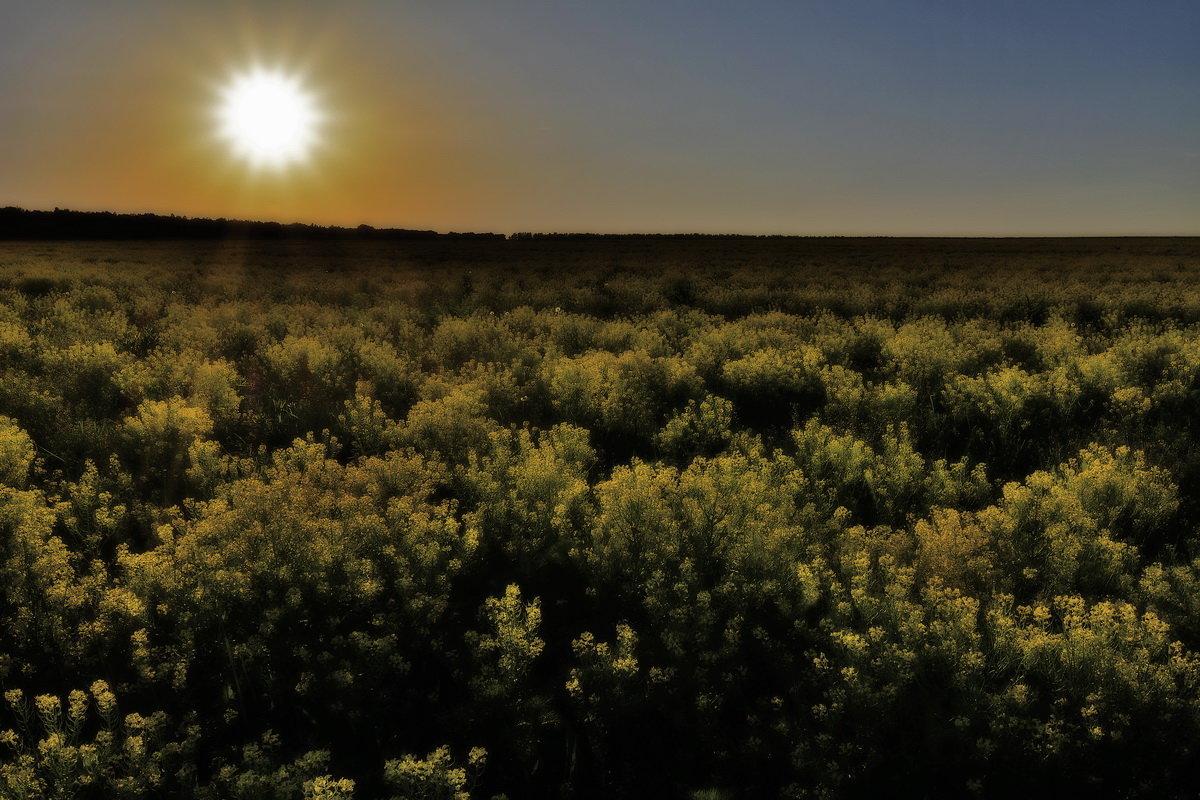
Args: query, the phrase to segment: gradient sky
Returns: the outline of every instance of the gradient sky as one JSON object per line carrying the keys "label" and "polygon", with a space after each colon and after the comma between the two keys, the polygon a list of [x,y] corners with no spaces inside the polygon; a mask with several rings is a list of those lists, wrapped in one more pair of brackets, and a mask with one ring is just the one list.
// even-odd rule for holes
{"label": "gradient sky", "polygon": [[[687,231],[763,233],[960,235],[1200,234],[1200,7],[1198,2],[863,0],[768,2],[492,2],[282,1],[168,3],[161,0],[0,0],[0,204],[460,230]],[[212,134],[213,89],[225,75],[255,61],[302,72],[331,115],[325,144],[308,166],[274,177],[254,176],[228,156]]]}

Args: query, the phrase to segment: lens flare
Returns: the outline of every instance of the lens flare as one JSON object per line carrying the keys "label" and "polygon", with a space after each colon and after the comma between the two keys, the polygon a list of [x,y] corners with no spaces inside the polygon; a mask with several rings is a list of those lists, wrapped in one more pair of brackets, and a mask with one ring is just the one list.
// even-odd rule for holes
{"label": "lens flare", "polygon": [[317,99],[298,77],[276,69],[256,67],[232,77],[220,91],[216,117],[218,137],[228,145],[233,155],[255,169],[276,171],[307,161],[318,142],[323,115],[318,106]]}

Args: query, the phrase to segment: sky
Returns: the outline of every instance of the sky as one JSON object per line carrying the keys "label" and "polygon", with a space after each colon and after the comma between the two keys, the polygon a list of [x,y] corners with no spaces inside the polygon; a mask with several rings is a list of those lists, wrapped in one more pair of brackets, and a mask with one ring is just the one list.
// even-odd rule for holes
{"label": "sky", "polygon": [[[153,0],[0,0],[0,205],[467,231],[711,232],[845,235],[1200,235],[1200,2],[1107,0],[822,0],[781,2],[584,0],[403,2],[396,0],[275,0],[192,2]],[[305,162],[272,172],[250,168],[219,138],[214,121],[222,86],[254,65],[297,76],[322,110],[321,140]]]}

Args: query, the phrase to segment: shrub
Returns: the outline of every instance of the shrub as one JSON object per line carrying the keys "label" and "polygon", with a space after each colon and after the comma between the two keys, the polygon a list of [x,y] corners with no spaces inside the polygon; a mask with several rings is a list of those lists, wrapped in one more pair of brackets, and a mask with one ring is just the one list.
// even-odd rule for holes
{"label": "shrub", "polygon": [[35,457],[35,450],[32,440],[12,419],[0,416],[0,484],[20,488],[24,486]]}

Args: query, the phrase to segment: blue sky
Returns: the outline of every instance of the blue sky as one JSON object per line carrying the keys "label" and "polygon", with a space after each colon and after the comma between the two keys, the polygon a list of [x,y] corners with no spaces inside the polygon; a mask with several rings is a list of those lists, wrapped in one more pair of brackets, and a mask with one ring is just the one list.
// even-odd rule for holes
{"label": "blue sky", "polygon": [[[1168,2],[687,2],[226,2],[187,4],[0,1],[0,204],[102,208],[484,230],[702,231],[821,234],[1200,234],[1200,3]],[[287,185],[257,186],[232,174],[215,181],[214,155],[178,143],[204,131],[180,130],[179,119],[199,120],[203,77],[247,57],[303,61],[346,118],[340,156]]]}

